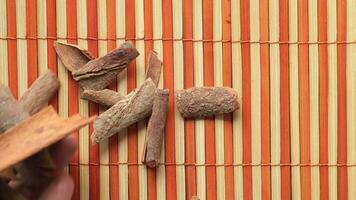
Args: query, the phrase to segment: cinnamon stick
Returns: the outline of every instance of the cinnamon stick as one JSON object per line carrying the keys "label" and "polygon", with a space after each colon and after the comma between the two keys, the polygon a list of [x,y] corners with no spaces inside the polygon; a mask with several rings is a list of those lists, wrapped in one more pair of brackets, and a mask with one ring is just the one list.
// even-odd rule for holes
{"label": "cinnamon stick", "polygon": [[16,125],[25,119],[29,117],[28,113],[24,111],[22,107],[18,105],[10,90],[7,86],[0,84],[0,133],[4,132],[8,129]]}
{"label": "cinnamon stick", "polygon": [[199,117],[205,117],[220,114],[232,112],[238,109],[239,105],[237,97],[237,92],[231,88],[225,87],[197,87],[184,90],[177,90],[175,95],[178,109],[182,116],[186,118]]}
{"label": "cinnamon stick", "polygon": [[153,82],[154,82],[157,87],[160,79],[160,78],[162,66],[162,61],[160,60],[159,59],[156,52],[155,51],[151,51],[148,57],[148,65],[146,75],[146,79],[151,78]]}
{"label": "cinnamon stick", "polygon": [[87,100],[92,101],[101,105],[108,107],[110,107],[117,103],[119,101],[125,98],[127,98],[126,97],[117,92],[107,89],[105,89],[103,90],[98,91],[94,90],[84,90],[83,94],[82,94],[81,98]]}
{"label": "cinnamon stick", "polygon": [[[101,90],[107,87],[117,77],[118,73],[125,69],[130,62],[139,55],[138,51],[135,48],[130,42],[126,42],[116,49],[112,51],[104,56],[94,59],[92,59],[91,55],[86,51],[77,46],[60,43],[56,43],[54,47],[57,53],[65,66],[68,70],[72,72],[73,78],[79,82],[79,86],[85,89],[97,90]],[[67,52],[74,52],[70,53]]]}
{"label": "cinnamon stick", "polygon": [[32,115],[36,113],[46,106],[47,106],[48,102],[55,93],[57,92],[60,85],[59,81],[55,75],[54,73],[49,70],[47,72],[42,75],[37,79],[34,82],[29,89],[25,92],[21,98],[20,97],[19,103],[25,111]]}
{"label": "cinnamon stick", "polygon": [[57,53],[57,54],[64,65],[70,72],[73,72],[81,68],[87,63],[94,58],[88,51],[76,45],[59,42],[58,41],[54,43],[54,47]]}
{"label": "cinnamon stick", "polygon": [[66,119],[59,117],[55,110],[49,106],[36,114],[25,120],[16,126],[9,129],[7,131],[0,135],[0,147],[1,151],[0,158],[0,171],[1,171],[39,152],[45,148],[59,141],[81,127],[85,126],[95,119],[93,117],[89,119],[76,115]]}
{"label": "cinnamon stick", "polygon": [[136,90],[133,92],[129,98],[126,98],[118,102],[113,106],[109,109],[100,115],[94,122],[94,132],[92,136],[93,142],[98,143],[103,140],[137,122],[145,118],[151,114],[155,91],[156,89],[155,85],[151,79],[149,78]]}
{"label": "cinnamon stick", "polygon": [[161,151],[162,142],[163,138],[167,115],[168,108],[168,104],[169,90],[167,89],[157,89],[155,95],[154,102],[153,100],[152,114],[148,122],[147,132],[143,152],[143,158],[142,162],[149,167],[153,168],[157,166],[159,163]]}

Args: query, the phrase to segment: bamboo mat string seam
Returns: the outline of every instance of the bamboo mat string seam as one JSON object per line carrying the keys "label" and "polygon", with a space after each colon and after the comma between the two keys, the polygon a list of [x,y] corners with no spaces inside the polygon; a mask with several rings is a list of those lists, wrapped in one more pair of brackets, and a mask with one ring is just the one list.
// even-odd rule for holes
{"label": "bamboo mat string seam", "polygon": [[145,41],[172,41],[195,42],[202,42],[225,43],[237,43],[244,44],[242,43],[259,44],[311,44],[309,45],[318,44],[355,44],[356,41],[279,41],[259,40],[254,41],[252,40],[224,40],[204,39],[182,38],[150,38],[146,37],[140,38],[131,38],[127,37],[111,38],[107,38],[85,37],[58,37],[54,36],[40,37],[34,37],[30,36],[22,37],[13,37],[7,36],[9,37],[1,37],[0,40],[80,40],[103,41],[114,41],[118,40]]}
{"label": "bamboo mat string seam", "polygon": [[[285,167],[355,167],[356,163],[339,163],[335,164],[327,163],[313,163],[315,164],[309,163],[227,163],[223,164],[211,163],[159,163],[159,165],[170,166],[206,166],[227,167],[235,167],[240,166],[245,167],[252,166],[256,167],[257,166]],[[91,162],[87,164],[88,163],[80,163],[70,162],[69,165],[72,166],[117,166],[121,165],[134,166],[141,166],[145,164],[139,163],[122,162],[108,163],[97,163]]]}

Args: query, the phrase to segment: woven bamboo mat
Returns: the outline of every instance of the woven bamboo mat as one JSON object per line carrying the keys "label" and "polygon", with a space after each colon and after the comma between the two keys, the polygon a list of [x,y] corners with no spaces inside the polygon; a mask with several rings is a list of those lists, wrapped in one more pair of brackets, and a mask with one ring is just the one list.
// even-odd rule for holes
{"label": "woven bamboo mat", "polygon": [[80,99],[78,87],[56,56],[53,45],[56,40],[77,44],[99,57],[127,40],[132,40],[141,54],[119,77],[117,82],[110,87],[123,93],[129,92],[144,81],[146,54],[153,48],[163,60],[164,66],[160,87],[173,90],[197,86],[230,86],[237,90],[241,98],[241,109],[232,115],[217,116],[203,120],[183,120],[175,108],[172,92],[170,98],[169,111],[161,166],[156,170],[147,169],[140,162],[147,123],[142,122],[98,145],[91,144],[89,137],[92,132],[92,126],[81,129],[77,135],[79,148],[66,170],[73,176],[76,187],[73,199],[188,199],[195,195],[203,199],[356,199],[356,1],[350,0],[133,0],[0,0],[0,81],[10,87],[14,94],[20,96],[37,76],[49,68],[57,73],[62,85],[57,97],[50,102],[64,117],[80,112],[83,116],[96,115],[104,110],[96,105]]}

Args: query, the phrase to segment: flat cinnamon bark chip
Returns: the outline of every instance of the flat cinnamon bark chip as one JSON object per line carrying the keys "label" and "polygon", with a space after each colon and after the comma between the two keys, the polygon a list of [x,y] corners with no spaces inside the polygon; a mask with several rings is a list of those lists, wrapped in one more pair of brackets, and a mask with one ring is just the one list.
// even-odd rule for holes
{"label": "flat cinnamon bark chip", "polygon": [[146,79],[151,78],[154,83],[155,83],[156,87],[157,87],[160,80],[162,65],[162,61],[160,60],[159,59],[156,52],[155,51],[151,51],[148,57],[148,65],[146,75]]}
{"label": "flat cinnamon bark chip", "polygon": [[175,92],[177,107],[182,116],[186,118],[201,117],[205,117],[212,116],[218,114],[228,113],[233,112],[239,108],[238,97],[237,93],[234,89],[227,87],[196,87],[188,89],[182,90],[178,90]]}
{"label": "flat cinnamon bark chip", "polygon": [[57,142],[70,134],[76,130],[90,123],[95,118],[84,118],[78,115],[75,115],[67,119],[59,117],[58,115],[52,107],[47,107],[31,117],[0,135],[0,171],[4,170],[9,167],[35,154],[45,148]]}
{"label": "flat cinnamon bark chip", "polygon": [[87,63],[94,58],[88,51],[76,45],[59,42],[58,41],[54,43],[54,47],[57,53],[57,54],[66,68],[71,72],[73,72],[81,68]]}

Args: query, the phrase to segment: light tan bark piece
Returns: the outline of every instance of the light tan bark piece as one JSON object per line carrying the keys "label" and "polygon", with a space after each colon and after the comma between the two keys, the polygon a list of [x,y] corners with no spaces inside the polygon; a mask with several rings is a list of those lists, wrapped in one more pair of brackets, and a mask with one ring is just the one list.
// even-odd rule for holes
{"label": "light tan bark piece", "polygon": [[157,87],[160,80],[162,65],[162,61],[160,60],[159,59],[156,52],[152,51],[151,51],[148,57],[148,65],[146,75],[146,79],[151,78],[154,83],[155,83],[156,87]]}

